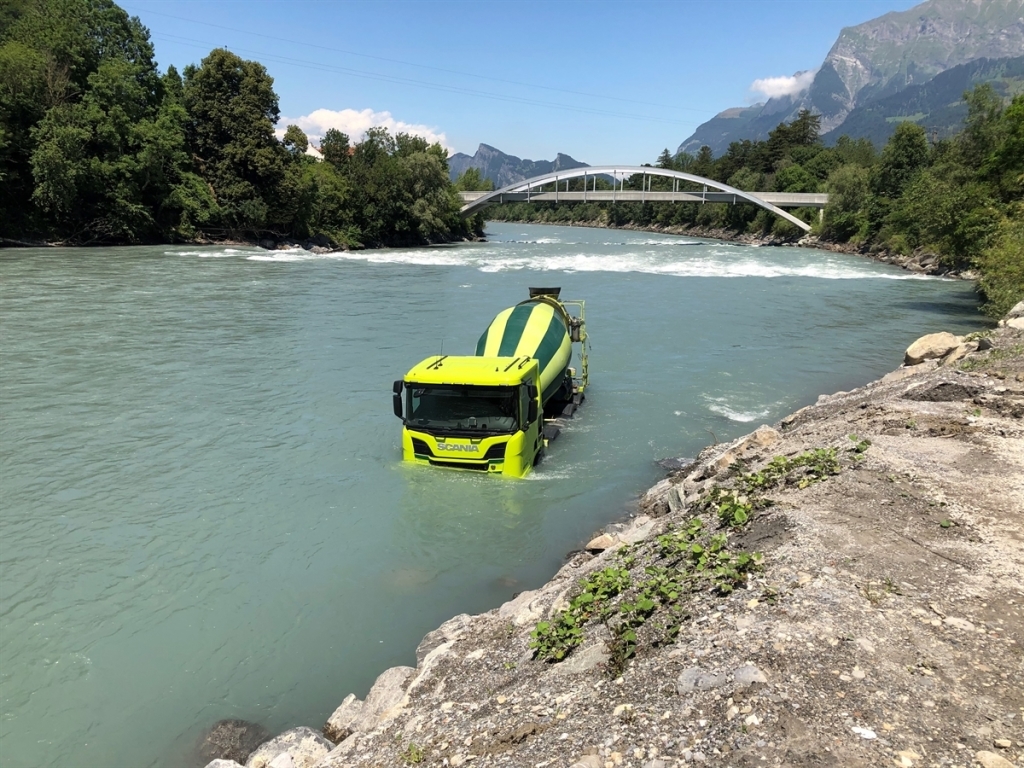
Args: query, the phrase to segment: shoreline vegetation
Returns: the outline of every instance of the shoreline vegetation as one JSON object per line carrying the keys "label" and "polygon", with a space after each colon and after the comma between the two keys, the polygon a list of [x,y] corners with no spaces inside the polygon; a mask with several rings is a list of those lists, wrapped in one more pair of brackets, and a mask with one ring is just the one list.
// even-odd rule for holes
{"label": "shoreline vegetation", "polygon": [[[0,8],[0,245],[52,244],[281,243],[314,249],[415,246],[480,238],[484,217],[461,218],[459,192],[490,187],[473,167],[451,182],[445,148],[416,136],[372,127],[358,144],[336,129],[328,130],[311,157],[309,139],[297,125],[276,129],[280,113],[272,77],[260,62],[245,60],[225,49],[214,49],[197,65],[159,72],[148,30],[111,0],[20,0]],[[912,121],[902,122],[880,152],[867,140],[842,137],[826,148],[819,135],[820,117],[806,110],[772,130],[766,140],[733,142],[720,158],[703,146],[696,155],[661,153],[655,165],[714,179],[748,191],[828,192],[831,200],[820,218],[814,208],[793,211],[811,225],[819,247],[845,249],[938,272],[975,277],[986,314],[1000,318],[1024,293],[1024,94],[1005,103],[990,86],[981,85],[964,94],[968,115],[962,133],[937,141]],[[757,206],[635,203],[562,205],[517,203],[490,210],[492,219],[538,223],[600,222],[607,226],[707,231],[728,239],[750,237],[789,242],[802,232]],[[651,189],[669,189],[672,181],[654,177]],[[628,190],[643,182],[635,177],[623,181]]]}
{"label": "shoreline vegetation", "polygon": [[[811,225],[811,239],[791,223],[751,204],[647,203],[512,203],[488,210],[488,219],[529,223],[576,224],[633,228],[771,244],[801,244],[859,254],[922,271],[975,278],[985,314],[998,319],[1024,295],[1024,94],[1005,104],[990,86],[981,85],[964,94],[969,113],[963,131],[945,140],[930,140],[924,129],[912,122],[901,122],[887,144],[878,152],[869,140],[840,137],[833,147],[825,147],[819,135],[820,117],[805,110],[789,124],[780,124],[766,140],[733,142],[723,156],[715,158],[706,145],[696,155],[661,153],[654,165],[713,179],[743,190],[781,192],[828,192],[829,204],[822,210],[801,207],[790,212]],[[650,177],[650,190],[672,190],[672,179]],[[640,176],[625,180],[624,189],[640,189]],[[581,190],[582,180],[569,180],[569,190]]]}
{"label": "shoreline vegetation", "polygon": [[417,136],[372,127],[358,144],[334,128],[320,138],[319,159],[309,155],[310,141],[298,126],[290,125],[278,136],[279,101],[266,67],[218,47],[198,64],[159,72],[148,30],[111,0],[19,0],[0,7],[0,244],[59,243],[66,245],[91,245],[277,241],[313,242],[314,247],[349,248],[419,245],[460,240],[480,234],[481,218],[462,219],[456,185],[450,181],[446,149]]}
{"label": "shoreline vegetation", "polygon": [[425,636],[416,650],[416,667],[392,667],[380,675],[364,700],[348,695],[322,728],[297,727],[271,739],[255,723],[219,721],[198,746],[199,764],[214,768],[297,766],[315,768],[421,764],[431,766],[563,765],[578,768],[671,768],[692,764],[793,766],[945,765],[1011,768],[1024,756],[1021,726],[1024,692],[1017,683],[1024,628],[1024,544],[1019,536],[1024,490],[1024,301],[993,329],[964,338],[934,333],[911,344],[899,369],[852,391],[823,395],[813,404],[729,443],[709,445],[696,459],[667,461],[668,477],[648,490],[628,518],[599,532],[544,585],[481,615],[458,615]]}

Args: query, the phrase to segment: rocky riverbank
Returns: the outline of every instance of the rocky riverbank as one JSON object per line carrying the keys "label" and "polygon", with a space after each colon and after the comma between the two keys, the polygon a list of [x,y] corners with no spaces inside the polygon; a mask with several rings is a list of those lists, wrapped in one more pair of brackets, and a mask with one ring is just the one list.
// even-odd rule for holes
{"label": "rocky riverbank", "polygon": [[[729,444],[711,446],[641,497],[636,516],[599,534],[546,584],[480,616],[457,616],[424,638],[416,652],[417,666],[386,670],[363,701],[349,695],[320,731],[294,728],[248,755],[248,768],[339,768],[350,766],[526,766],[667,768],[671,766],[976,766],[1009,768],[1024,762],[1024,303],[998,329],[969,339],[936,333],[910,346],[903,367],[861,388],[833,395]],[[209,768],[234,768],[239,764],[215,759]]]}

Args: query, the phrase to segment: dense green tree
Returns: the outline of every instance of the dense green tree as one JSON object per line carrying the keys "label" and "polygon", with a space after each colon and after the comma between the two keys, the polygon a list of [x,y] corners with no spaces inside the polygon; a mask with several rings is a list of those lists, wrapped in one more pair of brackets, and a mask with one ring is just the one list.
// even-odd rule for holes
{"label": "dense green tree", "polygon": [[351,148],[349,137],[338,129],[330,128],[321,140],[320,149],[324,161],[339,169],[343,167],[349,157]]}
{"label": "dense green tree", "polygon": [[830,173],[826,186],[830,201],[822,213],[823,236],[839,241],[858,240],[865,238],[867,221],[865,211],[866,204],[870,193],[869,184],[869,173],[867,169],[855,164],[841,166]]}
{"label": "dense green tree", "polygon": [[899,197],[907,185],[913,178],[927,163],[929,154],[928,142],[924,129],[914,123],[908,121],[900,123],[890,140],[882,152],[879,162],[874,168],[871,182],[872,190],[875,195],[893,200]]}
{"label": "dense green tree", "polygon": [[887,233],[898,248],[909,249],[924,246],[937,250],[951,267],[969,268],[974,260],[989,243],[998,225],[998,214],[985,186],[971,179],[969,174],[958,168],[946,165],[927,169],[916,176],[893,207],[887,222]]}
{"label": "dense green tree", "polygon": [[456,191],[491,191],[495,188],[492,181],[483,177],[477,168],[470,167],[457,177],[454,183]]}
{"label": "dense green tree", "polygon": [[852,139],[844,135],[839,138],[833,150],[839,158],[842,164],[851,164],[866,167],[872,166],[877,160],[877,153],[875,147],[869,139],[865,138]]}
{"label": "dense green tree", "polygon": [[821,117],[803,108],[791,124],[782,123],[769,133],[769,137],[764,146],[763,163],[762,171],[769,172],[778,168],[787,155],[791,154],[794,149],[800,147],[810,147],[820,144],[819,133]]}
{"label": "dense green tree", "polygon": [[1013,306],[1024,298],[1024,204],[1016,203],[1007,210],[995,235],[993,244],[980,255],[977,262],[980,273],[979,289],[986,302],[985,311],[992,317],[997,318],[1002,316]]}
{"label": "dense green tree", "polygon": [[306,154],[309,146],[308,138],[304,132],[296,125],[288,125],[282,140],[284,147],[294,156],[301,156]]}
{"label": "dense green tree", "polygon": [[418,137],[371,130],[354,165],[348,136],[328,130],[321,148],[326,162],[320,163],[307,154],[308,139],[297,126],[287,126],[281,142],[273,135],[280,111],[272,80],[263,66],[218,48],[197,66],[187,66],[183,79],[172,66],[161,76],[157,70],[147,29],[110,0],[0,0],[0,237],[61,239],[71,242],[130,242],[270,233],[278,236],[321,237],[350,245],[418,243],[464,236],[481,221],[464,222],[458,215],[460,203],[449,180],[445,150]]}
{"label": "dense green tree", "polygon": [[794,163],[780,170],[776,175],[775,184],[777,191],[785,192],[804,193],[816,192],[818,186],[816,178],[800,165]]}
{"label": "dense green tree", "polygon": [[692,165],[690,172],[696,175],[711,178],[711,174],[714,172],[715,164],[713,153],[709,146],[705,145],[700,147]]}
{"label": "dense green tree", "polygon": [[[138,88],[143,111],[155,109],[158,80],[147,29],[109,0],[20,0],[2,9],[4,24],[0,24],[0,126],[0,175],[4,176],[0,199],[0,236],[19,237],[45,225],[31,202],[36,201],[34,171],[42,120],[51,109],[63,111],[51,119],[50,136],[65,123],[64,141],[86,129],[80,106],[85,95],[95,85],[111,85],[109,76],[90,82],[105,62],[121,62],[132,68],[129,76]],[[90,163],[92,147],[68,147],[64,153],[51,146],[41,150],[40,163],[59,170],[61,156],[70,162],[79,153],[82,163]],[[109,94],[94,99],[94,110],[109,101]],[[67,178],[83,171],[82,167],[65,169]],[[87,123],[98,128],[95,114]],[[104,145],[106,137],[99,137],[97,145]],[[135,203],[120,197],[128,207]]]}
{"label": "dense green tree", "polygon": [[227,230],[235,232],[258,232],[282,223],[278,214],[277,188],[284,176],[286,152],[274,135],[274,126],[279,116],[278,98],[273,89],[273,80],[261,63],[244,60],[225,49],[215,49],[197,67],[191,66],[185,69],[183,100],[188,116],[186,136],[200,175],[207,181],[219,210],[219,224]]}
{"label": "dense green tree", "polygon": [[987,152],[981,161],[981,172],[983,177],[992,183],[1001,199],[1007,203],[1024,198],[1024,95],[1017,95],[1000,116],[1001,127],[1000,134],[1000,141]]}

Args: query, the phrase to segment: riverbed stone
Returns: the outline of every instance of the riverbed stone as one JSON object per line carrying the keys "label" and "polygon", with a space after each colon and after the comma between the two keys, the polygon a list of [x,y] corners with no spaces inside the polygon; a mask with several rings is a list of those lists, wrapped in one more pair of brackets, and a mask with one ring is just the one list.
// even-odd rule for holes
{"label": "riverbed stone", "polygon": [[338,743],[342,741],[354,732],[355,725],[360,721],[364,712],[364,702],[353,694],[349,694],[329,718],[323,728],[324,736],[334,743]]}
{"label": "riverbed stone", "polygon": [[626,544],[632,545],[644,540],[650,536],[654,529],[655,523],[651,517],[646,515],[641,515],[633,520],[632,524],[619,535],[619,540]]}
{"label": "riverbed stone", "polygon": [[904,364],[909,365],[916,365],[926,360],[942,358],[960,345],[960,339],[948,332],[940,332],[922,336],[910,345],[905,352]]}
{"label": "riverbed stone", "polygon": [[736,669],[733,674],[733,678],[737,685],[744,686],[750,686],[756,684],[764,684],[768,682],[767,677],[764,672],[757,667],[751,664],[746,664]]}
{"label": "riverbed stone", "polygon": [[1014,768],[1013,763],[998,754],[988,751],[980,751],[975,754],[975,760],[984,768]]}
{"label": "riverbed stone", "polygon": [[1024,299],[1012,307],[1007,313],[1005,317],[1008,319],[1020,318],[1024,317]]}
{"label": "riverbed stone", "polygon": [[357,730],[365,731],[372,730],[380,721],[388,718],[396,710],[401,708],[406,696],[406,691],[412,679],[416,673],[415,669],[405,666],[399,666],[388,669],[378,677],[368,694],[364,704],[363,718],[355,725]]}
{"label": "riverbed stone", "polygon": [[203,768],[244,768],[243,765],[233,760],[215,759],[206,764]]}
{"label": "riverbed stone", "polygon": [[970,344],[960,344],[952,350],[941,359],[941,365],[949,365],[958,361],[977,348],[976,345]]}
{"label": "riverbed stone", "polygon": [[216,722],[199,740],[196,746],[196,764],[204,765],[211,761],[221,760],[231,762],[244,763],[252,752],[270,737],[269,731],[260,724],[236,718],[227,718]]}
{"label": "riverbed stone", "polygon": [[552,673],[557,675],[580,674],[591,670],[609,661],[610,655],[605,642],[599,642],[575,652],[564,661],[553,667]]}
{"label": "riverbed stone", "polygon": [[697,690],[707,690],[718,687],[726,683],[727,679],[725,674],[716,674],[703,670],[698,667],[690,667],[683,671],[677,679],[677,689],[680,694],[688,693]]}
{"label": "riverbed stone", "polygon": [[299,727],[290,730],[263,744],[249,756],[244,768],[269,768],[275,759],[284,752],[291,756],[294,768],[311,768],[325,756],[334,746],[331,742],[309,727]]}
{"label": "riverbed stone", "polygon": [[617,541],[614,537],[606,533],[605,533],[591,539],[584,548],[589,551],[604,551],[616,545]]}

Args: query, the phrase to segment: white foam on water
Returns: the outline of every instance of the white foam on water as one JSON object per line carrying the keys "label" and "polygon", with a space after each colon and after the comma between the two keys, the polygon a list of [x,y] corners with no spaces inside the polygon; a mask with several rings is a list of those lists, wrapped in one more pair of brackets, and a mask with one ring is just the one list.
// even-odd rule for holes
{"label": "white foam on water", "polygon": [[719,244],[688,257],[685,251],[666,251],[662,246],[652,243],[648,249],[634,248],[621,253],[606,254],[584,252],[547,254],[511,253],[505,247],[387,249],[359,251],[343,251],[319,254],[297,249],[260,252],[245,257],[252,261],[289,262],[329,260],[356,261],[373,264],[468,267],[487,273],[524,271],[574,273],[581,272],[634,273],[684,277],[759,277],[763,278],[794,277],[821,279],[862,279],[921,280],[942,279],[885,268],[866,261],[862,265],[851,259],[821,254],[796,258],[789,254],[781,255],[774,249],[763,249],[755,253],[748,249]]}
{"label": "white foam on water", "polygon": [[208,250],[204,251],[194,250],[172,251],[165,251],[163,255],[172,256],[180,256],[204,258],[228,258],[237,256],[249,252],[241,250],[228,248],[223,250]]}
{"label": "white foam on water", "polygon": [[713,397],[706,394],[702,396],[708,404],[708,409],[733,421],[741,423],[747,423],[767,417],[771,413],[771,408],[741,410],[742,406],[731,402],[725,397]]}

